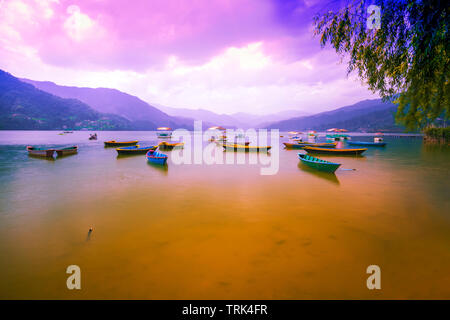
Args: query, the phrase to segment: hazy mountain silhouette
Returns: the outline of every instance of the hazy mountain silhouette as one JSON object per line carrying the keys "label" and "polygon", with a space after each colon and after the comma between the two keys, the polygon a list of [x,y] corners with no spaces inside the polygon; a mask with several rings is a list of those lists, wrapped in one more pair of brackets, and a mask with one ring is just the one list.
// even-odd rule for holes
{"label": "hazy mountain silhouette", "polygon": [[297,117],[282,121],[273,123],[267,126],[269,128],[276,128],[282,130],[312,130],[323,131],[332,128],[344,128],[350,131],[365,131],[369,132],[380,131],[404,131],[403,127],[395,124],[395,115],[397,106],[389,102],[384,102],[380,99],[373,99],[371,100],[364,100],[357,103],[330,111],[324,112],[309,116]]}
{"label": "hazy mountain silhouette", "polygon": [[72,98],[77,99],[87,104],[97,111],[105,113],[112,113],[123,117],[131,121],[135,130],[154,130],[158,127],[165,126],[175,128],[181,128],[192,129],[193,125],[192,119],[186,119],[186,117],[172,117],[135,96],[125,93],[115,89],[62,86],[48,81],[37,81],[26,79],[21,80],[31,84],[37,88],[63,98]]}
{"label": "hazy mountain silhouette", "polygon": [[299,110],[287,110],[272,114],[262,115],[258,115],[242,112],[230,114],[220,114],[204,109],[198,109],[178,108],[156,105],[160,109],[170,115],[175,116],[180,116],[192,118],[197,120],[201,120],[226,127],[251,128],[257,128],[266,126],[267,124],[275,121],[279,121],[291,118],[295,116],[303,116],[308,114],[306,112]]}
{"label": "hazy mountain silhouette", "polygon": [[[193,129],[193,120],[204,120],[204,128],[213,125],[218,125],[231,128],[276,128],[282,130],[316,130],[320,131],[332,128],[344,128],[351,131],[403,131],[404,128],[395,124],[394,117],[397,108],[393,103],[383,102],[379,99],[361,101],[355,104],[330,111],[304,116],[304,112],[299,110],[290,110],[268,115],[254,115],[243,112],[232,114],[219,114],[203,109],[174,108],[163,106],[153,106],[138,98],[115,89],[60,86],[52,82],[23,79],[21,81],[2,71],[2,79],[3,85],[0,93],[2,113],[1,124],[3,129],[11,128],[24,129],[50,129],[87,127],[86,121],[91,121],[89,128],[99,129],[142,130],[154,130],[160,126]],[[38,116],[44,114],[44,118]]]}
{"label": "hazy mountain silhouette", "polygon": [[58,129],[80,129],[105,130],[131,130],[132,126],[130,121],[120,116],[111,114],[100,113],[81,101],[74,99],[65,99],[40,90],[29,84],[23,82],[6,72],[0,70],[0,129],[6,130],[23,129],[47,130]]}

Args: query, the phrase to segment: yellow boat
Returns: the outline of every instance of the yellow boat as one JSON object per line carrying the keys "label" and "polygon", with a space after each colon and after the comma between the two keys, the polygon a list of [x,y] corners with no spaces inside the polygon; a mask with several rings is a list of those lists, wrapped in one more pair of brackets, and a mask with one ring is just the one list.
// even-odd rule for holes
{"label": "yellow boat", "polygon": [[226,151],[236,151],[255,152],[268,152],[271,148],[271,146],[253,146],[237,144],[224,144],[223,147],[225,150]]}
{"label": "yellow boat", "polygon": [[311,147],[330,148],[335,148],[337,144],[337,142],[331,143],[311,143],[303,142],[300,142],[296,143],[282,143],[284,144],[286,149],[302,149],[307,146]]}
{"label": "yellow boat", "polygon": [[165,141],[158,143],[158,145],[159,149],[162,150],[169,151],[175,149],[183,148],[184,144],[184,142],[178,143],[169,143]]}
{"label": "yellow boat", "polygon": [[137,140],[135,141],[127,141],[121,142],[113,140],[109,141],[105,141],[104,143],[105,147],[113,147],[130,146],[135,145],[139,142]]}

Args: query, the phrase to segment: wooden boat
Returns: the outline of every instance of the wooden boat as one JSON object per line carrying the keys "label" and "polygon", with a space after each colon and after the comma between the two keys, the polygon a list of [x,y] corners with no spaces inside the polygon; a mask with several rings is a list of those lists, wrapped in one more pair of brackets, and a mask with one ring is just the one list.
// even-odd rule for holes
{"label": "wooden boat", "polygon": [[346,140],[349,139],[350,136],[346,134],[327,134],[326,137],[327,138],[335,139],[340,140],[342,138]]}
{"label": "wooden boat", "polygon": [[384,142],[383,138],[381,137],[375,137],[374,140],[375,143],[379,143]]}
{"label": "wooden boat", "polygon": [[217,138],[216,137],[212,137],[212,138],[208,140],[211,142],[226,142],[227,140],[226,136],[222,136]]}
{"label": "wooden boat", "polygon": [[235,146],[242,145],[249,146],[250,144],[250,142],[244,142],[244,144],[240,143],[239,144],[235,143],[229,143],[221,141],[216,141],[214,142],[218,145],[216,146],[222,146],[222,147],[226,145],[231,146]]}
{"label": "wooden boat", "polygon": [[69,155],[76,154],[78,150],[78,147],[76,146],[71,146],[73,147],[69,147],[57,149],[55,150],[57,154],[59,157]]}
{"label": "wooden boat", "polygon": [[155,149],[159,146],[150,146],[140,147],[139,145],[135,145],[135,146],[124,147],[118,148],[115,150],[117,151],[119,155],[128,155],[141,154],[145,154],[150,150],[157,150]]}
{"label": "wooden boat", "polygon": [[373,142],[355,141],[351,141],[346,142],[350,145],[370,146],[381,147],[387,146],[385,142]]}
{"label": "wooden boat", "polygon": [[367,150],[367,148],[353,149],[344,149],[324,148],[320,148],[306,146],[302,149],[309,153],[325,154],[332,155],[359,155],[363,153],[363,152]]}
{"label": "wooden boat", "polygon": [[146,157],[148,162],[155,164],[162,165],[166,164],[168,157],[167,155],[163,154],[153,150],[151,150],[147,152]]}
{"label": "wooden boat", "polygon": [[286,149],[302,149],[306,146],[316,147],[323,148],[335,148],[337,144],[337,142],[331,143],[313,143],[303,142],[300,142],[296,143],[282,143],[285,145]]}
{"label": "wooden boat", "polygon": [[157,137],[163,139],[167,139],[171,138],[171,133],[165,133],[157,132]]}
{"label": "wooden boat", "polygon": [[27,146],[26,148],[28,152],[28,154],[32,156],[45,157],[49,158],[53,157],[55,150],[53,149],[40,148],[36,148],[31,146]]}
{"label": "wooden boat", "polygon": [[105,147],[115,147],[130,146],[135,145],[139,142],[137,140],[135,141],[127,141],[121,142],[113,140],[109,141],[105,141],[104,143]]}
{"label": "wooden boat", "polygon": [[178,143],[169,143],[165,141],[158,143],[158,145],[159,149],[162,150],[169,151],[175,149],[183,148],[184,144],[184,142]]}
{"label": "wooden boat", "polygon": [[306,145],[310,145],[308,144],[292,143],[288,143],[284,142],[283,144],[284,144],[286,149],[303,149]]}
{"label": "wooden boat", "polygon": [[255,152],[268,152],[271,148],[271,146],[254,146],[235,144],[224,144],[223,147],[225,150],[226,151],[236,151]]}
{"label": "wooden boat", "polygon": [[331,162],[317,158],[311,156],[306,154],[302,154],[298,153],[299,158],[302,162],[303,163],[308,166],[315,169],[326,172],[333,173],[342,165],[340,164]]}
{"label": "wooden boat", "polygon": [[[250,145],[250,142],[249,141],[241,142],[231,142],[231,141],[227,144],[232,145],[246,145],[246,146]],[[224,144],[223,142],[222,144]]]}
{"label": "wooden boat", "polygon": [[171,138],[172,134],[172,129],[168,127],[160,127],[158,128],[156,133],[158,138],[167,139]]}

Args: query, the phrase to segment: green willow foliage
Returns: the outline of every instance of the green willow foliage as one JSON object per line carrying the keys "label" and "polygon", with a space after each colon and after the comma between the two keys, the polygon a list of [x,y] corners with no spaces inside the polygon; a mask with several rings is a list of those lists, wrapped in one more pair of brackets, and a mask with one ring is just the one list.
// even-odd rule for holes
{"label": "green willow foliage", "polygon": [[440,141],[450,142],[450,127],[443,128],[439,128],[429,127],[424,130],[424,134],[429,138],[434,139]]}
{"label": "green willow foliage", "polygon": [[[356,70],[359,77],[366,82],[371,90],[380,94],[383,99],[392,101],[398,105],[396,120],[411,130],[425,127],[438,118],[448,120],[450,113],[449,84],[449,37],[448,33],[449,21],[449,6],[447,1],[390,1],[376,0],[368,2],[363,0],[353,2],[337,12],[330,12],[315,17],[315,34],[321,37],[320,42],[323,47],[329,44],[343,57],[349,57],[348,74]],[[372,4],[381,7],[381,29],[367,29],[368,16],[367,8]]]}

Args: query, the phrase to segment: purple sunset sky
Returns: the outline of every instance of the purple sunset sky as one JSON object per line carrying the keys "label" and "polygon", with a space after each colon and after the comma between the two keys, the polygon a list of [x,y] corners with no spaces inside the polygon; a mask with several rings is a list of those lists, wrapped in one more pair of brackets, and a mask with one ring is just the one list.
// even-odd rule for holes
{"label": "purple sunset sky", "polygon": [[265,114],[290,109],[297,109],[312,113],[347,105],[368,98],[377,98],[353,76],[346,77],[346,65],[332,49],[321,49],[318,38],[313,37],[312,18],[315,13],[330,10],[330,5],[339,6],[339,1],[327,1],[205,0],[190,1],[182,0],[150,1],[146,0],[0,0],[0,68],[18,77],[52,81],[62,85],[114,88],[137,96],[150,103],[174,107],[201,108],[220,113],[246,112],[258,114]]}

